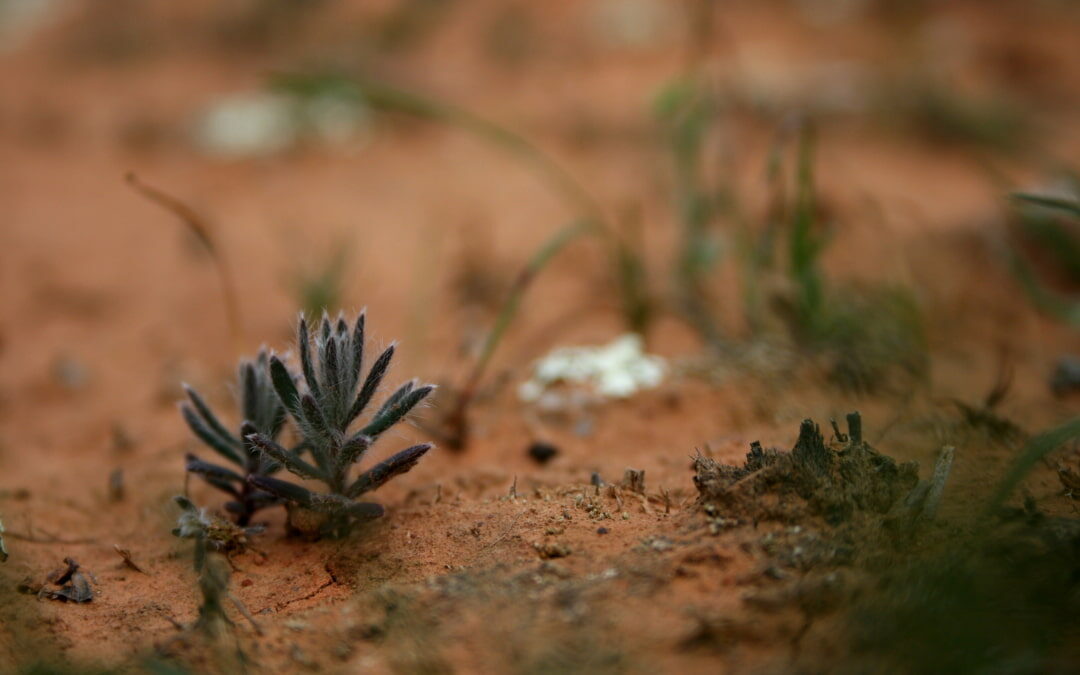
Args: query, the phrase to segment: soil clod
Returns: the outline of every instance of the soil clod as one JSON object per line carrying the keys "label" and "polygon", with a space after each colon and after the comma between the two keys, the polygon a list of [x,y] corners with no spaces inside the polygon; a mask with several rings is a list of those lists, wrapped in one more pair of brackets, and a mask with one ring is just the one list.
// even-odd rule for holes
{"label": "soil clod", "polygon": [[528,449],[528,456],[540,465],[544,465],[551,461],[558,453],[558,449],[552,444],[540,441],[531,443]]}

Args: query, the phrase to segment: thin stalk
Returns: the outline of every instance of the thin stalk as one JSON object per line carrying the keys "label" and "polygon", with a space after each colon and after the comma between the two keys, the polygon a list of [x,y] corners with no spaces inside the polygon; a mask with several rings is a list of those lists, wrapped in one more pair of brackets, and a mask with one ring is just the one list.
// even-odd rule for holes
{"label": "thin stalk", "polygon": [[508,327],[516,315],[523,295],[537,275],[565,246],[578,237],[596,232],[596,225],[589,221],[574,223],[558,231],[537,250],[515,279],[494,323],[486,338],[480,354],[465,379],[454,407],[446,419],[449,432],[446,442],[454,449],[462,449],[467,442],[468,434],[467,409],[475,395],[488,366]]}
{"label": "thin stalk", "polygon": [[989,516],[997,512],[1012,492],[1030,472],[1038,462],[1067,442],[1080,437],[1080,416],[1074,418],[1055,428],[1045,432],[1030,440],[1021,454],[1013,461],[1012,465],[988,502],[984,515]]}
{"label": "thin stalk", "polygon": [[134,172],[128,172],[125,177],[126,182],[139,194],[178,217],[189,229],[206,249],[214,262],[220,284],[227,324],[235,349],[238,353],[243,345],[243,333],[238,300],[230,267],[223,252],[217,244],[206,221],[191,208],[178,199],[142,182]]}
{"label": "thin stalk", "polygon": [[800,130],[796,175],[797,180],[795,205],[792,215],[792,226],[789,252],[791,272],[799,292],[797,308],[800,328],[808,330],[814,338],[821,319],[820,313],[823,308],[823,291],[821,278],[817,263],[821,250],[821,242],[815,238],[813,231],[816,210],[813,171],[813,133],[805,123]]}
{"label": "thin stalk", "polygon": [[368,79],[358,80],[357,85],[366,102],[374,107],[408,114],[454,125],[503,148],[529,165],[549,184],[580,209],[582,218],[596,223],[600,229],[612,234],[605,225],[600,205],[584,186],[558,164],[522,136],[499,125],[462,108],[379,82]]}
{"label": "thin stalk", "polygon": [[1025,193],[1013,193],[1011,196],[1014,200],[1066,212],[1070,214],[1074,217],[1080,218],[1080,202],[1075,200],[1048,196]]}

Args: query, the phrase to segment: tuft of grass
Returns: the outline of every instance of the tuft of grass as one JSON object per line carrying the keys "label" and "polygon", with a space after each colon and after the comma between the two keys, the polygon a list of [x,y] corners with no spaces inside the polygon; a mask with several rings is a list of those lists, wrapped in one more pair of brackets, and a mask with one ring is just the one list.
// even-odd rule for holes
{"label": "tuft of grass", "polygon": [[1076,571],[1080,562],[1080,549],[1076,546],[1080,520],[1048,517],[1038,511],[1033,500],[1027,500],[1023,509],[1004,510],[1005,502],[1031,470],[1051,452],[1080,437],[1080,416],[1034,437],[1021,451],[985,503],[980,519],[964,528],[923,532],[917,548],[906,547],[891,553],[877,552],[882,568],[877,570],[873,591],[856,600],[848,615],[849,657],[844,672],[882,671],[894,672],[1067,672],[1077,660],[1075,637],[1080,600]]}
{"label": "tuft of grass", "polygon": [[[813,131],[807,123],[799,126],[793,181],[795,189],[792,203],[787,203],[779,176],[773,178],[775,194],[770,223],[779,222],[780,226],[768,225],[750,265],[755,272],[767,271],[772,264],[771,248],[776,244],[786,244],[786,272],[790,294],[778,299],[777,305],[795,342],[826,363],[829,381],[843,389],[863,393],[883,391],[896,375],[902,375],[905,383],[922,380],[929,367],[928,350],[919,307],[914,295],[906,288],[881,284],[859,288],[829,286],[823,274],[821,258],[828,244],[828,234],[821,229],[813,163],[814,144]],[[778,152],[769,173],[781,171]]]}
{"label": "tuft of grass", "polygon": [[297,348],[303,372],[297,378],[277,355],[269,358],[269,375],[281,403],[298,428],[312,459],[310,463],[263,433],[253,432],[244,437],[269,461],[275,462],[300,478],[323,482],[328,492],[314,492],[298,484],[263,475],[250,475],[249,484],[288,503],[291,527],[303,533],[335,537],[345,536],[355,524],[382,516],[383,510],[378,504],[354,501],[410,469],[433,447],[426,443],[408,447],[353,479],[351,471],[381,435],[401,421],[434,390],[434,385],[421,385],[414,379],[394,391],[360,429],[350,432],[350,428],[371,403],[389,369],[396,348],[392,344],[376,358],[362,379],[365,341],[365,313],[359,313],[351,330],[342,312],[334,322],[325,313],[313,340],[303,313],[298,318]]}
{"label": "tuft of grass", "polygon": [[789,271],[796,288],[795,309],[797,325],[815,337],[821,333],[825,312],[824,284],[819,261],[827,243],[824,236],[817,233],[816,194],[813,169],[813,133],[809,124],[804,124],[799,135],[798,155],[796,169],[796,196],[791,218],[789,237]]}
{"label": "tuft of grass", "polygon": [[816,323],[814,348],[824,356],[830,382],[844,390],[860,393],[879,393],[894,385],[904,386],[924,380],[929,367],[928,347],[919,306],[910,290],[900,287],[879,286],[836,294],[826,315]]}
{"label": "tuft of grass", "polygon": [[589,233],[592,227],[587,223],[573,223],[557,232],[537,250],[516,278],[483,344],[480,354],[467,375],[463,385],[459,391],[454,405],[445,418],[444,438],[452,449],[460,450],[465,447],[470,436],[470,429],[468,421],[468,408],[477,393],[484,374],[503,336],[515,317],[525,292],[537,274],[567,245],[574,240]]}
{"label": "tuft of grass", "polygon": [[717,194],[707,186],[703,169],[705,142],[717,113],[717,102],[698,77],[687,77],[675,81],[662,90],[654,102],[654,110],[672,159],[678,217],[681,224],[680,245],[675,264],[675,282],[678,304],[685,317],[712,346],[720,346],[723,342],[719,324],[711,308],[712,303],[707,292],[707,277],[714,268],[719,255],[719,244],[711,229],[722,203]]}
{"label": "tuft of grass", "polygon": [[240,361],[238,377],[242,418],[237,434],[229,431],[197,391],[188,385],[183,385],[189,399],[180,406],[183,418],[195,436],[206,446],[237,467],[239,471],[205,461],[192,454],[187,455],[186,472],[200,476],[211,485],[233,498],[225,504],[225,509],[234,515],[239,525],[247,525],[259,509],[279,503],[276,497],[253,487],[246,477],[270,475],[281,469],[280,464],[263,456],[245,437],[254,433],[260,433],[272,439],[277,438],[285,422],[285,411],[278,398],[269,375],[269,355],[264,348],[254,359],[244,359]]}

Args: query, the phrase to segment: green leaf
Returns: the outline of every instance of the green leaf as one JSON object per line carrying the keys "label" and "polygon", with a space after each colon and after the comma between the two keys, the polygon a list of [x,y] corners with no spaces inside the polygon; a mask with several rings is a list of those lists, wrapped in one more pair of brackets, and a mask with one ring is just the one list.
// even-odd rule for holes
{"label": "green leaf", "polygon": [[1080,437],[1080,417],[1075,417],[1066,423],[1045,432],[1031,439],[1023,451],[1015,460],[989,502],[986,510],[987,516],[999,510],[1011,493],[1030,472],[1039,461],[1067,442]]}
{"label": "green leaf", "polygon": [[245,437],[255,447],[271,459],[285,467],[291,472],[301,477],[325,481],[329,478],[321,469],[310,464],[263,434],[255,433]]}
{"label": "green leaf", "polygon": [[401,420],[418,404],[434,390],[434,385],[427,385],[417,389],[409,391],[396,400],[392,400],[392,404],[385,406],[360,433],[375,438]]}
{"label": "green leaf", "polygon": [[349,487],[346,493],[348,497],[355,498],[365,493],[376,489],[391,479],[412,469],[423,455],[427,453],[433,446],[428,442],[410,447],[398,453],[364,473]]}
{"label": "green leaf", "polygon": [[181,412],[184,419],[193,433],[209,447],[236,464],[243,465],[243,460],[236,448],[229,442],[211,429],[192,407],[184,403],[181,407]]}
{"label": "green leaf", "polygon": [[301,417],[300,408],[300,397],[291,374],[283,362],[275,355],[270,358],[270,370],[272,383],[283,405],[298,421]]}
{"label": "green leaf", "polygon": [[316,495],[307,489],[293,483],[269,477],[252,475],[248,477],[248,482],[253,486],[263,491],[280,498],[289,501],[305,506],[311,506]]}

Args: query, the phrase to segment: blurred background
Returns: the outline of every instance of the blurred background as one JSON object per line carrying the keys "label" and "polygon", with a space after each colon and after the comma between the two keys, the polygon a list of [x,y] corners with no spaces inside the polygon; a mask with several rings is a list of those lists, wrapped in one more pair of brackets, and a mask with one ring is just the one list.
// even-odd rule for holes
{"label": "blurred background", "polygon": [[[963,423],[980,430],[976,448],[1074,416],[1080,377],[1080,234],[1074,209],[1080,186],[1080,4],[1067,0],[260,0],[0,0],[0,447],[1,487],[48,486],[78,494],[86,474],[99,492],[111,465],[123,462],[161,498],[175,491],[183,429],[173,406],[187,380],[227,406],[234,359],[263,345],[286,349],[297,315],[365,307],[377,342],[400,341],[400,371],[445,385],[418,435],[474,449],[467,462],[498,464],[535,437],[554,437],[581,466],[623,471],[622,443],[619,421],[641,412],[625,406],[594,425],[539,422],[520,410],[517,389],[535,359],[561,345],[606,343],[625,333],[640,334],[647,351],[667,358],[697,405],[657,403],[650,410],[675,410],[626,445],[636,465],[686,478],[685,467],[654,459],[658,445],[682,459],[701,442],[744,449],[751,435],[787,445],[800,418],[837,416],[858,405],[902,457],[928,462]],[[978,487],[1011,456],[1015,446],[958,459],[957,484]],[[474,425],[466,432],[451,413],[468,407]],[[454,460],[441,458],[417,480],[426,480]],[[741,398],[745,382],[768,383]]]}
{"label": "blurred background", "polygon": [[[84,3],[73,0],[4,0],[0,6],[0,197],[4,259],[1,332],[8,390],[37,386],[44,372],[97,381],[116,411],[152,396],[187,368],[229,368],[234,356],[287,336],[296,309],[371,307],[382,340],[402,339],[404,358],[432,379],[454,379],[457,366],[475,356],[517,273],[544,242],[572,221],[597,221],[604,234],[573,243],[552,260],[511,331],[508,363],[522,363],[560,342],[604,340],[626,329],[643,332],[653,348],[669,354],[721,349],[778,327],[797,343],[807,314],[817,312],[818,276],[901,289],[896,303],[918,304],[927,324],[950,321],[948,335],[930,330],[933,345],[948,351],[958,329],[975,331],[988,351],[1036,352],[1044,372],[1057,355],[1036,337],[1076,319],[1076,223],[1014,207],[1011,190],[1075,196],[1078,142],[1077,7],[1063,0],[964,2],[625,0],[535,3],[474,0],[143,2]],[[124,182],[127,172],[194,209],[210,232],[239,310],[225,316],[220,269],[195,232]],[[813,163],[813,205],[799,197],[800,143]],[[813,212],[803,240],[787,239],[792,214],[804,206]],[[800,246],[813,254],[800,269],[789,251]],[[106,425],[96,411],[82,428]],[[119,361],[138,360],[138,379]]]}

